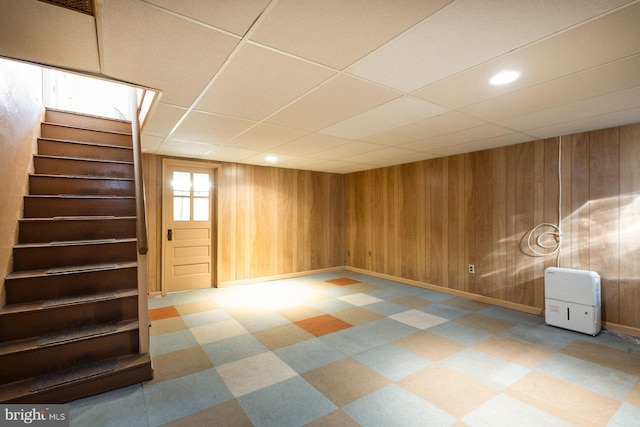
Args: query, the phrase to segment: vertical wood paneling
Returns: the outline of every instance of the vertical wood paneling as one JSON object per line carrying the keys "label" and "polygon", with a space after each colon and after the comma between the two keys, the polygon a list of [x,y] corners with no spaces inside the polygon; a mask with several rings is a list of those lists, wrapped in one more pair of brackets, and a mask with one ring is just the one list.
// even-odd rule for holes
{"label": "vertical wood paneling", "polygon": [[[427,218],[423,213],[427,210],[427,203],[431,202],[426,200],[427,188],[429,181],[426,174],[426,162],[421,162],[415,165],[416,173],[415,177],[416,181],[415,192],[412,196],[415,200],[416,208],[416,221],[415,236],[424,236],[428,225]],[[416,247],[417,251],[416,256],[416,279],[420,281],[427,281],[427,271],[426,260],[430,258],[429,254],[430,248],[426,239],[417,239]]]}
{"label": "vertical wood paneling", "polygon": [[[541,222],[558,223],[558,139],[554,138],[491,150],[385,168],[373,172],[348,175],[345,180],[347,241],[385,242],[383,269],[376,258],[376,271],[539,308],[543,307],[544,290],[543,275],[545,268],[556,264],[556,257],[533,257],[525,244],[528,233]],[[603,279],[604,320],[640,328],[640,313],[636,305],[640,297],[640,194],[640,124],[601,131],[564,136],[562,150],[562,223],[564,236],[559,266],[598,271]],[[384,220],[380,221],[364,214],[374,204],[382,204]],[[368,259],[353,259],[352,266],[368,269]],[[475,264],[477,274],[467,274],[467,264]],[[383,179],[365,179],[361,177],[381,175]]]}
{"label": "vertical wood paneling", "polygon": [[413,280],[417,280],[417,264],[421,262],[417,257],[417,250],[418,240],[409,236],[415,236],[417,229],[418,206],[414,190],[417,186],[416,168],[411,165],[400,165],[400,177],[401,175],[400,189],[403,193],[401,209],[401,239],[400,243],[402,246],[401,271],[402,276]]}
{"label": "vertical wood paneling", "polygon": [[[545,202],[544,191],[545,169],[544,171],[545,147],[544,141],[538,141],[535,143],[534,178],[534,223],[530,226],[534,227],[538,224],[545,222],[544,209]],[[533,305],[539,307],[544,306],[544,258],[536,256],[533,260]]]}
{"label": "vertical wood paneling", "polygon": [[[535,164],[535,143],[521,144],[515,147],[515,162],[516,166],[515,187],[511,190],[515,192],[515,213],[516,219],[515,230],[517,236],[522,236],[525,240],[527,234],[534,225],[534,196],[535,186],[533,173]],[[521,255],[517,252],[515,260],[514,301],[521,304],[533,305],[534,297],[534,279],[533,258]]]}
{"label": "vertical wood paneling", "polygon": [[431,272],[428,276],[430,281],[437,283],[442,283],[444,276],[443,264],[445,255],[442,249],[444,241],[443,236],[445,229],[444,223],[446,220],[445,213],[446,213],[443,187],[444,183],[443,174],[443,159],[437,159],[429,163],[430,167],[427,169],[429,189],[429,204],[435,208],[430,210],[427,226],[430,228],[429,239],[429,253]]}
{"label": "vertical wood paneling", "polygon": [[507,186],[507,170],[506,166],[507,152],[505,148],[494,149],[494,155],[492,161],[492,217],[491,231],[492,253],[492,274],[489,278],[488,288],[490,289],[489,296],[500,299],[506,299],[507,282],[506,278],[507,270],[506,264],[507,260],[506,256],[507,248],[507,200],[506,196]]}
{"label": "vertical wood paneling", "polygon": [[570,252],[571,260],[569,267],[576,269],[589,269],[589,240],[590,242],[589,213],[590,208],[589,201],[589,184],[590,180],[589,171],[589,161],[590,153],[589,132],[572,136],[572,161],[571,178],[572,176],[570,191],[572,196],[571,201],[572,214],[570,218],[571,228],[571,248]]}
{"label": "vertical wood paneling", "polygon": [[[374,191],[369,193],[371,198],[369,215],[370,219],[370,227],[372,231],[377,231],[370,240],[372,270],[377,271],[384,271],[385,261],[385,242],[384,235],[380,235],[380,230],[384,230],[384,222],[385,218],[384,211],[384,193],[379,191]],[[368,180],[367,184],[372,188],[383,188],[383,182],[384,176],[381,169],[367,171]]]}
{"label": "vertical wood paneling", "polygon": [[640,310],[637,305],[640,300],[640,246],[638,242],[640,235],[640,124],[620,127],[620,266],[620,282],[619,297],[620,303],[619,316],[619,323],[633,327],[640,328]]}
{"label": "vertical wood paneling", "polygon": [[[448,183],[447,192],[448,196],[447,223],[448,225],[446,239],[448,243],[448,258],[447,256],[448,280],[442,286],[459,289],[463,289],[464,279],[465,248],[464,219],[465,212],[464,205],[464,177],[463,156],[460,155],[447,158],[448,167],[447,170],[448,176]],[[422,280],[426,281],[426,273]]]}
{"label": "vertical wood paneling", "polygon": [[590,269],[598,272],[601,276],[602,294],[603,320],[617,323],[619,318],[618,304],[619,292],[619,189],[620,179],[619,140],[618,128],[592,132],[590,148],[590,217]]}
{"label": "vertical wood paneling", "polygon": [[[217,215],[219,268],[217,283],[271,276],[340,266],[344,265],[345,217],[344,175],[226,163],[222,163],[216,190],[218,207]],[[148,226],[150,236],[149,261],[150,292],[160,291],[161,255],[162,184],[161,167],[163,156],[144,154],[143,159],[144,165]]]}

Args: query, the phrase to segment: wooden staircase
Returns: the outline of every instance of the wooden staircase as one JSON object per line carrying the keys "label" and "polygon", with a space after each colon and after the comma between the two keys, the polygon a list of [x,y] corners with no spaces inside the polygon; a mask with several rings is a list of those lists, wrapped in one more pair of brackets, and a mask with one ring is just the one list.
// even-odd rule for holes
{"label": "wooden staircase", "polygon": [[24,215],[19,224],[19,242],[13,249],[13,271],[5,278],[6,304],[0,311],[0,403],[61,403],[152,379],[150,354],[140,354],[139,327],[149,327],[138,323],[138,298],[148,297],[138,294],[135,197],[131,123],[53,110],[47,110],[38,144],[38,153],[34,158],[34,173],[29,176],[29,194],[24,201]]}

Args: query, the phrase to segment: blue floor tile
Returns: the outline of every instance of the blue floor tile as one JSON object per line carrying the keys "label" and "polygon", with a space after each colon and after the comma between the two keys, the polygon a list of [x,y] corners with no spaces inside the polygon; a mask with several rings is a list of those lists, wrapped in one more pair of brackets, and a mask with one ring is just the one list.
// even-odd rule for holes
{"label": "blue floor tile", "polygon": [[253,424],[257,427],[293,427],[302,426],[338,409],[333,403],[301,377],[297,376],[290,379],[238,398],[238,401]]}
{"label": "blue floor tile", "polygon": [[397,385],[392,384],[368,395],[342,408],[347,414],[364,427],[387,427],[392,426],[413,427],[425,427],[451,426],[457,421],[454,417]]}
{"label": "blue floor tile", "polygon": [[233,396],[215,369],[215,367],[207,370],[143,387],[149,422],[150,426],[157,426],[182,417],[189,415],[233,398]]}

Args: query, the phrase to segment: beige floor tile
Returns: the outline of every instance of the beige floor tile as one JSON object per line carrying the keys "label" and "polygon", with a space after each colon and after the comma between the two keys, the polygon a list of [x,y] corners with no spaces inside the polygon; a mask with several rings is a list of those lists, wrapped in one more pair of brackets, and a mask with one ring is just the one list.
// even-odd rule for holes
{"label": "beige floor tile", "polygon": [[442,366],[434,364],[398,382],[399,385],[416,395],[435,405],[458,418],[463,417],[498,393],[497,391],[471,378]]}
{"label": "beige floor tile", "polygon": [[403,296],[390,299],[389,301],[393,303],[416,309],[432,304],[432,302],[418,297],[407,295],[408,296]]}
{"label": "beige floor tile", "polygon": [[526,367],[533,368],[540,364],[555,353],[548,349],[532,345],[498,335],[495,335],[477,344],[472,347],[475,349],[510,362],[516,363]]}
{"label": "beige floor tile", "polygon": [[174,317],[153,321],[149,330],[151,336],[153,336],[173,332],[189,328],[188,327],[181,317]]}
{"label": "beige floor tile", "polygon": [[640,407],[640,380],[638,380],[638,381],[634,387],[629,393],[625,399],[625,402],[635,406]]}
{"label": "beige floor tile", "polygon": [[191,332],[198,342],[201,345],[214,342],[233,337],[249,333],[237,320],[233,319],[223,321],[194,327],[190,329]]}
{"label": "beige floor tile", "polygon": [[339,407],[346,405],[389,384],[388,380],[364,365],[351,358],[345,358],[302,374],[305,380],[306,380]]}
{"label": "beige floor tile", "polygon": [[359,325],[367,323],[385,317],[380,314],[361,307],[355,307],[353,308],[339,311],[331,314],[334,316],[353,325]]}
{"label": "beige floor tile", "polygon": [[253,427],[252,423],[235,398],[228,401],[206,409],[186,417],[181,418],[169,423],[163,425],[167,427],[208,427],[218,425],[223,425],[226,427]]}
{"label": "beige floor tile", "polygon": [[517,325],[514,323],[477,313],[472,313],[467,315],[456,318],[455,321],[456,322],[469,326],[487,331],[496,334]]}
{"label": "beige floor tile", "polygon": [[633,375],[640,376],[640,354],[634,354],[604,346],[580,340],[576,340],[562,349],[562,353],[591,362],[622,371]]}
{"label": "beige floor tile", "polygon": [[361,426],[345,413],[341,410],[337,410],[306,425],[306,427],[356,427]]}
{"label": "beige floor tile", "polygon": [[297,376],[296,372],[272,352],[266,352],[260,354],[218,366],[216,370],[222,378],[229,389],[235,397],[239,397],[293,377]]}
{"label": "beige floor tile", "polygon": [[394,341],[395,344],[415,353],[430,360],[435,361],[443,359],[467,348],[460,344],[425,331],[421,331]]}
{"label": "beige floor tile", "polygon": [[345,286],[345,288],[355,292],[364,293],[380,289],[380,287],[369,284],[363,283],[356,283],[358,284],[354,284]]}
{"label": "beige floor tile", "polygon": [[273,350],[314,338],[315,336],[301,328],[293,324],[287,324],[252,333],[253,335],[271,350]]}
{"label": "beige floor tile", "polygon": [[225,307],[225,310],[228,314],[237,319],[249,317],[267,313],[270,311],[263,307],[253,306],[247,305],[249,306],[239,306]]}
{"label": "beige floor tile", "polygon": [[181,315],[185,315],[190,314],[217,309],[220,307],[217,304],[211,300],[206,299],[199,301],[177,305],[175,306],[178,311]]}
{"label": "beige floor tile", "polygon": [[469,299],[460,297],[456,297],[445,300],[441,303],[469,311],[475,311],[490,307],[488,304]]}
{"label": "beige floor tile", "polygon": [[213,365],[201,347],[197,346],[175,351],[152,357],[154,372],[154,378],[151,383],[156,383],[184,376],[208,369],[212,368]]}
{"label": "beige floor tile", "polygon": [[618,409],[621,402],[558,379],[548,375],[533,371],[515,383],[506,390],[508,394],[522,401],[576,425],[585,426],[604,426]]}
{"label": "beige floor tile", "polygon": [[315,317],[326,314],[325,312],[314,307],[310,305],[302,305],[293,307],[277,310],[277,313],[281,316],[293,322],[309,318]]}

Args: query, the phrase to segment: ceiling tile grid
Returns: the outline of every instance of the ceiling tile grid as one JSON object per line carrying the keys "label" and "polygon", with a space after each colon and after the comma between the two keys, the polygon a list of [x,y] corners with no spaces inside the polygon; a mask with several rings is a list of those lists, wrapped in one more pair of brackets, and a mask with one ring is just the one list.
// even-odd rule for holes
{"label": "ceiling tile grid", "polygon": [[[352,0],[250,0],[239,2],[232,0],[132,0],[98,1],[96,21],[36,0],[0,1],[0,56],[36,62],[157,90],[160,95],[143,127],[142,142],[144,152],[232,162],[339,173],[346,173],[480,150],[640,121],[640,0],[432,0]],[[522,72],[519,80],[504,86],[490,86],[487,79],[506,68]],[[266,161],[267,154],[278,157],[275,163]]]}

